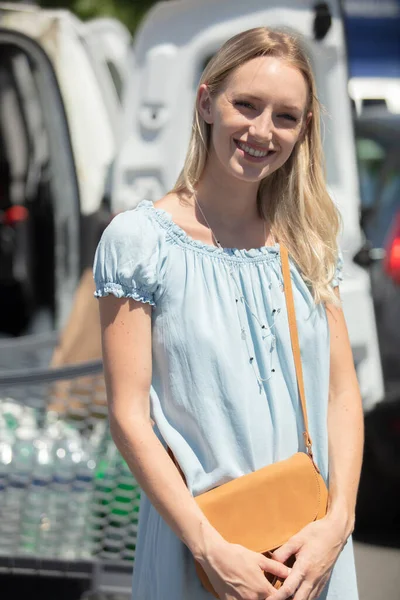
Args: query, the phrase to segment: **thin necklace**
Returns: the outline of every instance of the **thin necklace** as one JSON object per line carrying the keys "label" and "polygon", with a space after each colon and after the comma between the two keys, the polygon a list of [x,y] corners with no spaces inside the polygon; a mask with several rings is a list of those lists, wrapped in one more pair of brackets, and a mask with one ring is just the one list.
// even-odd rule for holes
{"label": "thin necklace", "polygon": [[[281,312],[280,308],[272,310],[272,324],[269,326],[264,324],[253,311],[243,294],[239,284],[236,279],[233,272],[233,266],[229,271],[234,283],[239,296],[236,300],[236,306],[239,302],[239,298],[242,303],[246,305],[254,319],[255,319],[262,330],[262,340],[271,339],[269,351],[270,357],[270,376],[263,378],[258,368],[256,370],[254,357],[249,347],[246,331],[245,327],[238,311],[239,322],[241,330],[241,338],[246,344],[250,364],[252,367],[258,383],[260,394],[263,388],[263,383],[270,380],[275,370],[273,366],[273,353],[276,343],[276,337],[272,331],[275,327],[275,322],[276,318]],[[194,195],[195,203],[199,210],[217,246],[223,251],[223,248],[213,231],[195,194]],[[264,220],[264,239],[266,239],[266,225]]]}
{"label": "thin necklace", "polygon": [[[207,226],[210,231],[215,243],[220,249],[224,249],[223,248],[221,244],[215,235],[213,230],[210,225],[198,200],[196,194],[194,194],[194,197],[195,203],[200,211],[203,218]],[[264,219],[263,224],[264,240],[264,244],[262,245],[265,245],[266,235],[266,224]]]}

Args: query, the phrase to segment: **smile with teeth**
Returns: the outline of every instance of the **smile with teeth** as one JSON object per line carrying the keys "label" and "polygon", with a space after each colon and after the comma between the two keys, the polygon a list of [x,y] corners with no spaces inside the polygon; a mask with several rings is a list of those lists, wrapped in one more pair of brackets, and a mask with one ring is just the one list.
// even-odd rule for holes
{"label": "smile with teeth", "polygon": [[266,151],[259,150],[247,145],[248,144],[238,141],[240,140],[235,140],[238,147],[246,153],[254,157],[258,158],[262,158],[274,153],[274,151],[264,150]]}

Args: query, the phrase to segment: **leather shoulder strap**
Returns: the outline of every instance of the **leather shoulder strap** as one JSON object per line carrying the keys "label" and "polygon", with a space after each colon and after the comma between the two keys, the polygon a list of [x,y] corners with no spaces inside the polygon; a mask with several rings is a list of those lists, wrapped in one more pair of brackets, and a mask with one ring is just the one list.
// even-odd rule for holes
{"label": "leather shoulder strap", "polygon": [[[312,449],[312,443],[308,428],[308,418],[306,404],[302,366],[296,318],[291,279],[290,272],[289,257],[288,252],[285,246],[281,244],[280,250],[285,296],[293,355],[300,399],[303,416],[305,430],[303,434],[307,451],[310,457],[313,458]],[[167,448],[168,453],[178,469],[185,482],[185,477],[177,461],[170,448]],[[314,464],[318,471],[317,466]]]}
{"label": "leather shoulder strap", "polygon": [[287,248],[281,244],[280,249],[284,288],[292,348],[298,387],[305,429],[304,434],[304,438],[308,454],[312,457],[312,443],[309,431],[308,419],[305,394],[303,374],[298,334],[291,278],[290,272],[289,257]]}

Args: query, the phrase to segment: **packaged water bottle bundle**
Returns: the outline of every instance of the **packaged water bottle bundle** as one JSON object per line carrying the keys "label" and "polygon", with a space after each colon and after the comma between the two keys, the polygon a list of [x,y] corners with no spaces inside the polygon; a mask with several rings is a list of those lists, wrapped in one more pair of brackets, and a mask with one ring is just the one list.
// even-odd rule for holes
{"label": "packaged water bottle bundle", "polygon": [[134,560],[140,494],[140,490],[128,467],[113,443],[105,419],[98,420],[83,433],[77,425],[59,418],[59,414],[48,412],[42,424],[36,410],[9,400],[0,400],[0,554],[9,556],[16,555],[27,555],[71,560],[88,559],[95,557]]}

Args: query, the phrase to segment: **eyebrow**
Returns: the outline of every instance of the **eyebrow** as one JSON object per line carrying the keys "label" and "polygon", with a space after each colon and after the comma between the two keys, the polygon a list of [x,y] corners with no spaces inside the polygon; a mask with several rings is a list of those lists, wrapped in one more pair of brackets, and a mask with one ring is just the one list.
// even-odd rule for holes
{"label": "eyebrow", "polygon": [[282,108],[286,110],[302,112],[302,108],[301,110],[298,106],[292,105],[288,105],[284,104],[283,106],[282,104]]}
{"label": "eyebrow", "polygon": [[[263,100],[262,98],[253,94],[246,92],[236,92],[236,96],[240,97],[242,96],[253,100],[262,102]],[[302,109],[297,106],[288,104],[284,104],[280,106],[283,108],[281,109],[295,111],[302,113]]]}

